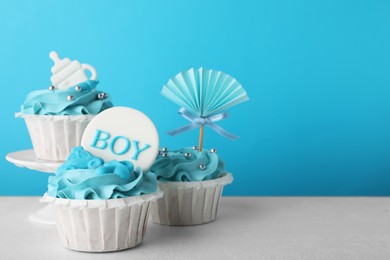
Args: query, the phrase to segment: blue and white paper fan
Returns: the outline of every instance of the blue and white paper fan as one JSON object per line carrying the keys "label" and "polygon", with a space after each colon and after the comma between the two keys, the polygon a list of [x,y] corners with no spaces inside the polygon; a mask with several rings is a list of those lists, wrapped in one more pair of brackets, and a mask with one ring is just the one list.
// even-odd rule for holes
{"label": "blue and white paper fan", "polygon": [[167,84],[163,86],[161,94],[180,106],[179,114],[189,121],[190,123],[181,127],[168,132],[169,135],[176,135],[198,127],[200,128],[199,137],[199,145],[198,150],[202,152],[203,134],[205,125],[224,137],[234,140],[239,137],[228,132],[215,123],[224,119],[229,115],[223,110],[225,110],[249,99],[246,92],[238,81],[229,75],[222,72],[202,68],[196,69],[191,69],[180,73],[170,79]]}
{"label": "blue and white paper fan", "polygon": [[201,68],[197,69],[191,68],[190,70],[182,72],[170,79],[163,87],[161,94],[175,103],[187,110],[201,117],[208,117],[245,101],[249,99],[246,92],[240,83],[232,77],[224,72]]}

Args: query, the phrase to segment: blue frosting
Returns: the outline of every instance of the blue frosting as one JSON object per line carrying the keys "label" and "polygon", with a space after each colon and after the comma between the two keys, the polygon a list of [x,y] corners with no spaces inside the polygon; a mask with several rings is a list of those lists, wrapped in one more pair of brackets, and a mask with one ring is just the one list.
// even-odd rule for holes
{"label": "blue frosting", "polygon": [[[75,85],[65,90],[60,89],[50,90],[38,90],[30,93],[21,107],[21,113],[25,114],[46,115],[76,115],[89,114],[94,115],[104,110],[113,106],[109,97],[102,99],[96,98],[99,92],[95,90],[99,81],[92,80],[88,80],[77,85],[81,88],[80,91],[75,90]],[[72,100],[67,100],[67,96],[73,96]]]}
{"label": "blue frosting", "polygon": [[49,177],[48,190],[48,195],[52,197],[71,199],[102,200],[109,199],[122,198],[152,193],[157,190],[157,180],[155,175],[149,172],[143,173],[142,169],[138,167],[134,170],[134,165],[129,161],[118,161],[114,160],[106,163],[100,158],[94,156],[80,146],[71,149],[73,150],[63,165],[58,168],[55,176]]}
{"label": "blue frosting", "polygon": [[[181,182],[209,180],[218,178],[226,174],[223,160],[219,157],[217,153],[212,153],[208,150],[197,151],[191,148],[184,148],[177,150],[164,152],[168,155],[165,157],[159,155],[150,169],[150,172],[154,173],[159,181],[177,181]],[[189,156],[185,156],[185,152],[191,155]],[[206,166],[202,170],[200,165]]]}

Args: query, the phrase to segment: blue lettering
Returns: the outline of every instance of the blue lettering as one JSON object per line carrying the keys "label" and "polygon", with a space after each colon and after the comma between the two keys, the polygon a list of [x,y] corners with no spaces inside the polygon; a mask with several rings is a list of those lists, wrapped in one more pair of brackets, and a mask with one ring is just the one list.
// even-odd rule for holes
{"label": "blue lettering", "polygon": [[[110,147],[111,152],[117,155],[122,155],[128,152],[128,151],[130,147],[130,140],[123,136],[117,136],[112,139],[112,141]],[[125,147],[120,152],[116,152],[114,149],[116,142],[120,139],[121,139],[125,141]]]}
{"label": "blue lettering", "polygon": [[[90,146],[99,149],[104,149],[106,148],[108,144],[107,141],[110,137],[110,134],[107,132],[97,129],[96,132],[94,140]],[[100,141],[101,145],[99,147],[98,144]]]}
{"label": "blue lettering", "polygon": [[151,145],[147,144],[141,149],[139,149],[138,144],[139,146],[139,141],[133,140],[133,144],[135,151],[134,155],[132,157],[133,160],[137,160],[139,155],[139,153],[143,152],[144,151],[149,148],[151,147],[149,146]]}

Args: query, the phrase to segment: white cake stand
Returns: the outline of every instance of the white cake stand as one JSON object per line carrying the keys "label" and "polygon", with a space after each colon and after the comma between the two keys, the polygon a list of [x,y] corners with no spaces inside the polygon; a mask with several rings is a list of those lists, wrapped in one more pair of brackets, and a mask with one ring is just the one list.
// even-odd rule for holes
{"label": "white cake stand", "polygon": [[[34,151],[31,149],[29,150],[24,150],[10,153],[6,155],[6,160],[10,162],[19,167],[24,167],[33,170],[49,173],[55,173],[56,170],[63,162],[47,161],[40,160],[35,157]],[[48,205],[29,215],[30,221],[37,223],[51,225],[55,225],[54,217],[53,215],[51,206]]]}

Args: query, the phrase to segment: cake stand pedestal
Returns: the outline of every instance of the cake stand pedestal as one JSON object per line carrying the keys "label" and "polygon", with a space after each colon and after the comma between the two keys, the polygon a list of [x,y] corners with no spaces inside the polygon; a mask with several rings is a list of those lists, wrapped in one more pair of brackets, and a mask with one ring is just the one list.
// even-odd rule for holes
{"label": "cake stand pedestal", "polygon": [[[55,173],[56,169],[63,163],[61,162],[39,160],[35,156],[34,152],[31,148],[30,150],[24,150],[10,153],[6,155],[6,160],[12,163],[17,166],[26,168],[47,173]],[[51,206],[48,205],[44,207],[29,215],[29,220],[33,222],[42,224],[51,225],[55,225],[54,217]]]}

